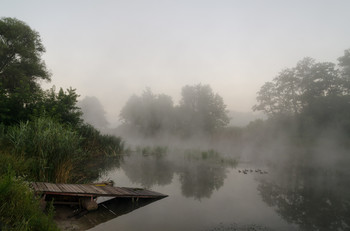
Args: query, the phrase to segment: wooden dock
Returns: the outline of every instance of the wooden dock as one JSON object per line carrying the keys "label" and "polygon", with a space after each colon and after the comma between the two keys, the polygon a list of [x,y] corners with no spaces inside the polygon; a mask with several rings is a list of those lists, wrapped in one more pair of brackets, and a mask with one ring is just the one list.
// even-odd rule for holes
{"label": "wooden dock", "polygon": [[39,182],[32,182],[31,184],[36,194],[51,195],[56,195],[78,197],[94,197],[94,198],[102,196],[105,197],[111,197],[134,198],[154,198],[154,199],[167,197],[167,195],[149,190],[141,188],[115,187],[109,185],[93,184],[59,184]]}

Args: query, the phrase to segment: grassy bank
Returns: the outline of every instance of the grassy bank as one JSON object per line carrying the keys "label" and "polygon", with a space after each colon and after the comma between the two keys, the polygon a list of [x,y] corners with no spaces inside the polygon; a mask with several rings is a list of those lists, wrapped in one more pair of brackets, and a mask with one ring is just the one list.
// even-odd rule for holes
{"label": "grassy bank", "polygon": [[30,189],[22,177],[16,177],[14,172],[9,167],[7,173],[0,175],[0,224],[0,230],[17,230],[21,231],[30,230],[41,230],[45,231],[50,230],[59,230],[53,220],[53,206],[48,206],[47,212],[43,212],[40,206],[39,200],[34,198],[34,194]]}
{"label": "grassy bank", "polygon": [[70,183],[83,182],[89,179],[97,178],[99,174],[99,168],[92,172],[85,168],[80,168],[90,163],[96,163],[96,160],[116,156],[123,151],[124,147],[122,140],[119,138],[101,134],[95,129],[88,125],[82,125],[75,127],[60,123],[50,118],[42,117],[26,122],[22,122],[17,125],[7,126],[0,125],[0,230],[58,230],[52,219],[53,214],[53,210],[49,209],[44,213],[40,207],[38,198],[35,198],[33,193],[30,188],[28,182],[35,181],[62,183]]}

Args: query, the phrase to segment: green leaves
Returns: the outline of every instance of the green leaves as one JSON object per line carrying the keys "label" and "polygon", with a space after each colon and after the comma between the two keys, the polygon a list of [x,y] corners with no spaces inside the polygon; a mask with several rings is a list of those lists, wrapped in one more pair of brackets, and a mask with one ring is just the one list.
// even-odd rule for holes
{"label": "green leaves", "polygon": [[5,142],[9,144],[14,154],[18,156],[22,156],[28,159],[34,159],[33,164],[31,167],[31,174],[36,180],[52,182],[67,182],[70,176],[74,161],[76,160],[81,153],[80,142],[81,144],[81,139],[77,132],[67,126],[65,126],[49,118],[43,118],[35,118],[32,122],[20,123],[19,126],[13,126],[9,128],[5,137]]}
{"label": "green leaves", "polygon": [[308,107],[317,100],[319,102],[328,97],[342,97],[350,94],[350,85],[345,79],[348,66],[350,67],[350,52],[346,51],[344,56],[340,58],[339,68],[333,63],[328,62],[318,63],[314,60],[310,58],[305,58],[302,60],[293,68],[286,69],[280,72],[279,75],[270,82],[265,83],[260,90],[257,97],[258,104],[254,105],[253,110],[261,110],[271,117],[278,115],[297,115],[304,111]]}
{"label": "green leaves", "polygon": [[50,80],[50,75],[41,56],[45,50],[38,33],[32,29],[22,21],[12,18],[2,18],[0,21],[0,93],[1,105],[4,109],[0,111],[0,117],[5,124],[10,124],[28,119],[28,117],[30,106],[36,102],[36,96],[41,90],[37,80]]}
{"label": "green leaves", "polygon": [[223,101],[222,97],[217,94],[214,94],[210,86],[198,84],[193,86],[186,86],[182,88],[182,98],[180,102],[179,108],[183,123],[184,127],[181,129],[186,129],[190,128],[192,131],[186,131],[187,133],[198,132],[196,131],[211,133],[218,129],[225,127],[229,123],[229,119],[227,115],[226,106]]}
{"label": "green leaves", "polygon": [[155,135],[163,131],[180,134],[185,136],[194,134],[198,132],[212,133],[217,130],[224,127],[229,123],[229,119],[227,115],[226,107],[221,96],[214,94],[210,86],[198,84],[193,86],[186,86],[182,88],[182,98],[178,106],[174,106],[171,97],[163,94],[157,95],[153,94],[149,88],[140,96],[133,95],[128,101],[121,111],[120,116],[125,123],[134,127],[146,135]]}
{"label": "green leaves", "polygon": [[53,88],[41,93],[38,97],[37,101],[32,108],[33,112],[33,116],[48,116],[56,119],[58,122],[75,126],[79,126],[82,121],[81,117],[82,113],[79,107],[77,107],[77,98],[80,96],[76,93],[76,89],[69,88],[65,92],[61,87],[57,94],[54,86]]}

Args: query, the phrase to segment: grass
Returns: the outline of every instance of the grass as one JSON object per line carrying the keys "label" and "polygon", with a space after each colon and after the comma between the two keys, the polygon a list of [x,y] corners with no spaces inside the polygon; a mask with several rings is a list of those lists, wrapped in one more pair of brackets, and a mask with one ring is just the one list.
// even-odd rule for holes
{"label": "grass", "polygon": [[[35,181],[54,182],[58,183],[77,182],[80,177],[85,177],[87,171],[89,171],[83,163],[92,162],[98,158],[102,159],[107,157],[116,156],[124,150],[124,143],[120,138],[101,134],[91,126],[72,127],[67,125],[62,124],[50,118],[44,117],[31,120],[33,121],[24,122],[8,127],[0,124],[0,230],[59,230],[52,219],[53,211],[53,206],[47,214],[43,213],[38,200],[34,195],[26,182]],[[99,169],[88,178],[98,177]],[[75,172],[79,168],[82,172]]]}
{"label": "grass", "polygon": [[4,138],[4,142],[8,149],[18,158],[24,158],[30,161],[30,166],[27,166],[33,179],[36,180],[51,182],[64,183],[68,181],[73,167],[73,163],[79,156],[81,152],[80,143],[80,138],[77,133],[77,132],[70,128],[58,123],[51,119],[47,118],[37,118],[33,122],[21,123],[17,126],[9,127],[7,132]]}
{"label": "grass", "polygon": [[124,151],[124,142],[118,137],[107,135],[103,135],[90,125],[82,125],[81,127],[74,129],[68,126],[61,124],[50,118],[37,118],[30,122],[22,123],[18,125],[7,128],[7,132],[3,132],[0,125],[0,132],[2,147],[6,148],[11,153],[17,158],[26,160],[27,172],[31,180],[60,183],[66,183],[77,179],[73,170],[83,163],[89,160],[93,161],[98,158],[102,158],[116,156]]}
{"label": "grass", "polygon": [[110,157],[112,156],[116,156],[120,154],[124,151],[124,143],[120,137],[116,137],[111,135],[103,135],[97,130],[92,126],[88,124],[82,124],[78,129],[79,133],[82,138],[82,146],[86,154],[93,156],[106,156]]}
{"label": "grass", "polygon": [[136,152],[140,153],[145,156],[155,156],[160,157],[165,155],[168,151],[168,147],[164,146],[137,146],[136,148]]}
{"label": "grass", "polygon": [[21,231],[32,230],[44,231],[49,230],[59,230],[53,220],[53,210],[52,208],[48,210],[48,214],[42,213],[38,199],[34,199],[34,195],[28,186],[28,184],[20,177],[16,177],[13,170],[9,166],[7,173],[0,175],[0,230],[17,230]]}
{"label": "grass", "polygon": [[232,167],[236,167],[238,163],[239,162],[235,159],[228,157],[223,156],[222,154],[217,151],[213,149],[206,150],[194,149],[188,149],[184,151],[185,158],[188,160],[193,160],[200,161],[198,160],[214,161],[220,164],[226,165]]}

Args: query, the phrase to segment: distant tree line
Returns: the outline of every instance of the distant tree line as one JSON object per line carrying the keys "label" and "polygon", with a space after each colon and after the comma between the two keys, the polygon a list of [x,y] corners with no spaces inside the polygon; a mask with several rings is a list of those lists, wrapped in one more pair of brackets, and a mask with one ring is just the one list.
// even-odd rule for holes
{"label": "distant tree line", "polygon": [[120,117],[124,123],[146,135],[155,135],[164,131],[183,136],[189,136],[198,133],[210,134],[224,127],[230,122],[227,113],[226,106],[221,96],[214,93],[209,85],[198,84],[191,86],[187,85],[182,88],[181,99],[178,105],[174,105],[172,98],[164,94],[154,94],[150,89],[146,89],[141,96],[134,95],[130,97],[126,104],[121,110]]}
{"label": "distant tree line", "polygon": [[[322,130],[331,128],[350,135],[350,50],[345,50],[344,55],[338,58],[338,63],[324,62],[317,62],[311,58],[305,58],[299,62],[295,67],[282,70],[273,80],[265,83],[261,88],[257,95],[257,103],[252,109],[262,111],[268,116],[271,121],[279,121],[284,120],[285,123],[292,123],[301,134],[307,134],[313,136]],[[309,133],[313,130],[313,134]]]}

